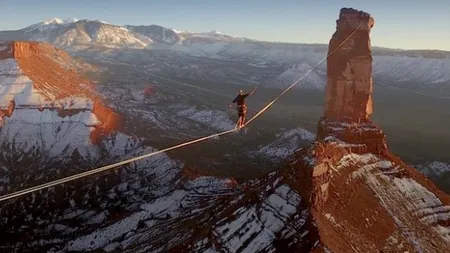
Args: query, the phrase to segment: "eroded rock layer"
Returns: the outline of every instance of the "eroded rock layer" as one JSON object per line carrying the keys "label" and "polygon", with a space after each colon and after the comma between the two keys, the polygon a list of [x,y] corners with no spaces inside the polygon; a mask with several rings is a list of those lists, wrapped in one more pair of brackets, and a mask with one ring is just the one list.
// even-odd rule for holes
{"label": "eroded rock layer", "polygon": [[73,61],[67,53],[61,50],[57,49],[46,43],[22,41],[14,41],[10,42],[0,42],[0,125],[5,125],[10,120],[16,120],[12,118],[15,110],[37,110],[41,113],[45,111],[56,111],[61,118],[76,116],[90,111],[93,115],[84,114],[90,119],[85,121],[92,129],[90,136],[93,143],[98,143],[102,136],[111,133],[119,128],[121,120],[119,115],[103,105],[100,97],[96,95],[92,82],[80,77],[73,67]]}

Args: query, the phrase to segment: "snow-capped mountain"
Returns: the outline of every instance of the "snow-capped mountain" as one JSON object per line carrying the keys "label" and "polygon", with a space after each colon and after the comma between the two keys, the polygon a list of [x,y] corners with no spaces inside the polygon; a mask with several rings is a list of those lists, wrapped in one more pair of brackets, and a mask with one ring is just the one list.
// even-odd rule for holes
{"label": "snow-capped mountain", "polygon": [[126,28],[130,30],[148,37],[155,41],[162,43],[165,43],[171,45],[178,43],[182,40],[182,38],[179,34],[179,32],[159,26],[155,25],[145,26],[135,26],[127,25]]}
{"label": "snow-capped mountain", "polygon": [[7,40],[27,40],[48,42],[59,47],[67,47],[86,46],[99,45],[107,47],[117,47],[144,48],[151,44],[152,40],[145,36],[142,36],[129,30],[125,27],[112,25],[100,20],[82,20],[72,19],[64,21],[56,18],[32,25],[17,31],[0,32],[0,39]]}
{"label": "snow-capped mountain", "polygon": [[46,20],[42,22],[35,24],[25,28],[25,32],[29,33],[36,32],[41,32],[50,30],[57,29],[60,27],[66,26],[79,21],[79,20],[75,18],[71,18],[64,20],[58,18],[54,18],[52,19]]}
{"label": "snow-capped mountain", "polygon": [[206,33],[192,33],[174,30],[155,25],[147,26],[133,26],[129,25],[123,26],[113,25],[101,20],[89,20],[87,19],[79,20],[75,18],[64,20],[58,18],[54,18],[24,28],[16,31],[6,31],[0,32],[0,40],[21,40],[44,41],[63,48],[79,46],[101,46],[123,48],[144,48],[152,46],[153,42],[158,42],[159,46],[172,45],[187,40],[193,40],[207,42],[225,40],[235,40],[233,37],[221,34],[220,32],[214,31]]}
{"label": "snow-capped mountain", "polygon": [[[216,31],[208,32],[189,32],[170,29],[156,25],[131,25],[121,26],[109,24],[98,20],[80,20],[74,19],[62,20],[56,18],[35,24],[20,30],[0,32],[0,39],[7,40],[23,40],[46,41],[71,52],[90,51],[94,47],[108,47],[123,51],[133,48],[150,50],[155,49],[181,53],[178,62],[183,61],[183,67],[191,65],[192,56],[218,60],[221,66],[215,71],[207,71],[212,79],[222,77],[223,61],[231,61],[237,63],[244,63],[251,67],[273,72],[273,67],[277,68],[279,72],[257,76],[251,70],[243,75],[249,77],[241,82],[259,83],[266,86],[283,87],[288,85],[302,76],[326,56],[328,46],[320,44],[301,44],[264,42],[229,36]],[[390,85],[402,87],[407,84],[422,89],[429,85],[437,86],[450,84],[450,78],[448,70],[450,66],[450,52],[431,50],[398,50],[382,48],[373,48],[374,62],[374,80]],[[317,65],[316,70],[298,85],[298,87],[318,89],[323,89],[326,78],[326,64]],[[190,71],[187,75],[198,76],[204,75],[201,67]],[[172,67],[166,72],[183,71],[182,69]],[[227,78],[234,77],[236,73],[226,73]]]}

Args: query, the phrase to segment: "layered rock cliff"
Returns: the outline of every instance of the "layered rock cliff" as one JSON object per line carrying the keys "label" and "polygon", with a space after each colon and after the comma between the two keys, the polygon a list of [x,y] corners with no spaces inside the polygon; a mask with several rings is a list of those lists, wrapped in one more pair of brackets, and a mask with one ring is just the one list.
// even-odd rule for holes
{"label": "layered rock cliff", "polygon": [[14,41],[12,42],[0,42],[0,150],[0,166],[3,170],[0,174],[0,194],[4,194],[21,188],[27,185],[51,180],[77,171],[76,166],[65,168],[70,164],[82,167],[90,167],[107,162],[118,154],[124,153],[120,150],[110,151],[115,146],[129,146],[132,150],[138,142],[116,132],[120,129],[121,117],[104,104],[91,82],[81,77],[77,70],[84,71],[85,65],[77,62],[64,52],[44,43]]}
{"label": "layered rock cliff", "polygon": [[63,119],[77,117],[84,114],[85,124],[90,127],[90,140],[96,144],[104,134],[109,134],[120,126],[120,116],[103,105],[101,99],[96,94],[91,82],[80,77],[73,67],[73,60],[64,52],[53,47],[46,43],[14,41],[12,42],[0,42],[0,121],[4,127],[9,122],[16,120],[24,113],[40,114]]}

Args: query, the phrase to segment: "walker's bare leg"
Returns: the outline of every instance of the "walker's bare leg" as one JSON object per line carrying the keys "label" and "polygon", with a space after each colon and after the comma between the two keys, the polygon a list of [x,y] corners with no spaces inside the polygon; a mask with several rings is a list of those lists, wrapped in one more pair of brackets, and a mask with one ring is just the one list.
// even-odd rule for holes
{"label": "walker's bare leg", "polygon": [[240,128],[241,121],[241,117],[240,116],[237,122],[236,127],[236,128]]}
{"label": "walker's bare leg", "polygon": [[241,125],[241,127],[244,127],[245,126],[245,122],[246,120],[245,116],[242,116]]}

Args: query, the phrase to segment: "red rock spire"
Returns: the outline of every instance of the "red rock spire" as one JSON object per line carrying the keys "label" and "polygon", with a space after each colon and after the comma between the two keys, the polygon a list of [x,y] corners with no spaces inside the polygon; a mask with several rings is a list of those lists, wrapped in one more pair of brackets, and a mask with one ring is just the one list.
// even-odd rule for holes
{"label": "red rock spire", "polygon": [[[350,8],[342,8],[337,23],[336,30],[331,39],[329,45],[329,53],[334,52],[327,60],[327,66],[328,70],[327,77],[325,110],[324,115],[326,119],[349,122],[362,122],[367,120],[372,113],[372,59],[370,37],[370,31],[374,24],[374,19],[367,13]],[[345,43],[338,48],[353,32],[355,32]]]}

